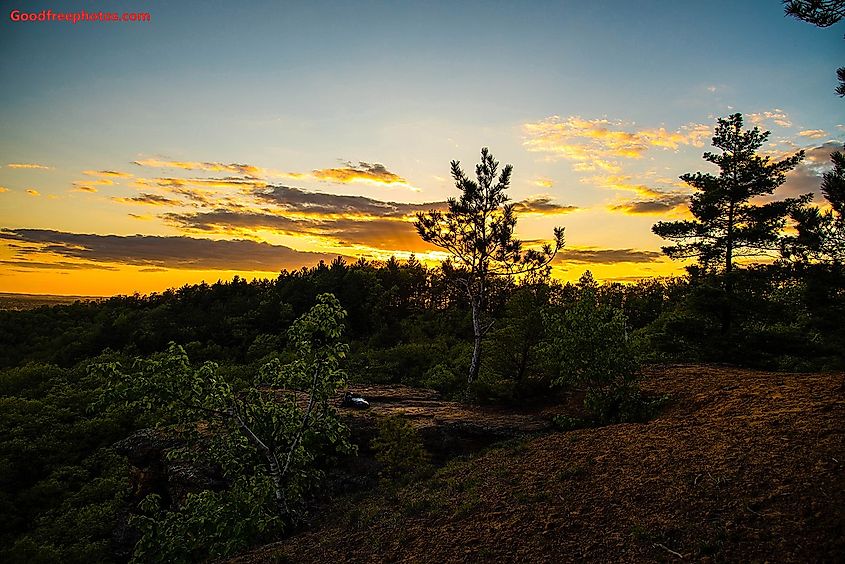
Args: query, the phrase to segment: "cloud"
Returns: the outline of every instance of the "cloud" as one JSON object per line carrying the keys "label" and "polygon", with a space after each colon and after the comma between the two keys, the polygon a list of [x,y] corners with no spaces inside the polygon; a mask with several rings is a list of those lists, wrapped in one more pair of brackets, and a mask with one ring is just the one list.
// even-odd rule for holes
{"label": "cloud", "polygon": [[108,170],[86,170],[81,172],[86,175],[91,176],[103,178],[131,178],[134,176],[132,174],[118,171]]}
{"label": "cloud", "polygon": [[254,192],[256,196],[267,203],[271,203],[286,211],[309,214],[322,215],[354,215],[378,217],[402,217],[412,215],[419,211],[426,211],[430,209],[445,209],[446,202],[412,203],[403,203],[378,200],[361,196],[339,195],[320,192],[312,192],[289,186],[278,185]]}
{"label": "cloud", "polygon": [[553,187],[554,183],[552,179],[546,178],[536,178],[533,182],[535,185],[544,188],[549,188]]}
{"label": "cloud", "polygon": [[[260,271],[272,272],[284,269],[295,269],[323,260],[330,261],[337,255],[297,251],[285,246],[247,240],[216,240],[193,238],[183,236],[115,235],[82,234],[39,229],[1,229],[0,238],[17,245],[14,260],[26,262],[26,257],[35,254],[46,254],[61,260],[80,260],[98,264],[139,266],[149,268]],[[50,263],[43,259],[39,262]]]}
{"label": "cloud", "polygon": [[687,209],[690,195],[676,192],[661,194],[649,199],[636,200],[610,206],[611,210],[633,215],[643,214],[654,215],[665,215],[670,213]]}
{"label": "cloud", "polygon": [[25,190],[26,193],[31,196],[36,196],[36,197],[41,195],[39,191],[35,189],[30,188]]}
{"label": "cloud", "polygon": [[574,169],[580,172],[602,170],[609,172],[618,171],[619,167],[615,160],[622,158],[642,158],[647,151],[653,148],[675,149],[688,145],[700,147],[711,132],[710,126],[698,124],[688,124],[675,131],[670,131],[662,127],[629,131],[624,129],[626,123],[604,119],[587,120],[574,115],[562,120],[559,116],[552,116],[543,120],[523,124],[523,131],[525,136],[524,145],[529,151],[546,153],[551,157],[575,161]]}
{"label": "cloud", "polygon": [[419,236],[411,220],[393,219],[365,220],[351,218],[338,220],[318,225],[312,230],[314,234],[330,238],[345,246],[358,245],[377,249],[394,251],[421,252],[439,250],[439,248],[423,241]]}
{"label": "cloud", "polygon": [[74,183],[75,187],[71,190],[75,192],[80,192],[95,193],[99,190],[91,186]]}
{"label": "cloud", "polygon": [[85,186],[89,187],[94,186],[114,186],[115,182],[107,178],[99,178],[101,179],[90,180],[74,181],[73,184],[75,186]]}
{"label": "cloud", "polygon": [[791,127],[792,125],[790,118],[783,110],[776,108],[775,110],[748,114],[748,118],[752,124],[759,126],[763,126],[769,122],[782,127]]}
{"label": "cloud", "polygon": [[306,220],[297,221],[280,215],[249,211],[245,212],[225,209],[220,209],[212,211],[193,213],[166,213],[161,216],[164,220],[190,231],[204,231],[208,232],[238,230],[247,229],[251,230],[268,229],[283,233],[301,233],[305,231],[308,224]]}
{"label": "cloud", "polygon": [[3,193],[11,191],[8,188],[1,186],[0,187],[0,193]]}
{"label": "cloud", "polygon": [[154,219],[153,216],[140,214],[128,213],[127,216],[131,217],[131,218],[139,220],[148,221]]}
{"label": "cloud", "polygon": [[575,206],[561,205],[553,202],[550,196],[531,196],[514,204],[514,211],[518,213],[552,215],[570,213],[578,210],[579,208]]}
{"label": "cloud", "polygon": [[805,137],[813,139],[818,139],[823,137],[827,134],[824,130],[818,129],[811,129],[809,130],[803,130],[799,132],[799,136]]}
{"label": "cloud", "polygon": [[388,185],[397,184],[408,185],[406,179],[388,170],[384,165],[377,163],[360,162],[356,165],[348,161],[345,167],[339,168],[332,168],[313,170],[312,173],[315,179],[347,184],[346,183],[362,182]]}
{"label": "cloud", "polygon": [[144,167],[163,168],[177,168],[185,170],[196,170],[208,172],[227,172],[256,178],[264,174],[264,169],[253,165],[233,163],[228,164],[217,162],[176,161],[155,159],[150,159],[133,161],[134,164]]}
{"label": "cloud", "polygon": [[823,174],[832,167],[830,156],[833,151],[843,151],[843,144],[831,141],[823,144],[805,149],[805,159],[792,171],[787,174],[786,182],[778,188],[773,196],[765,199],[782,199],[788,197],[794,197],[807,193],[813,193],[815,202],[820,202],[825,200],[820,190]]}
{"label": "cloud", "polygon": [[116,266],[102,265],[94,263],[82,262],[71,262],[63,261],[49,262],[29,260],[0,260],[0,264],[19,270],[91,270],[89,269],[116,271],[119,270]]}
{"label": "cloud", "polygon": [[614,190],[632,192],[642,196],[651,197],[663,195],[663,192],[658,191],[644,184],[632,182],[633,178],[631,175],[615,174],[597,175],[581,178],[579,182],[590,184],[599,187]]}
{"label": "cloud", "polygon": [[554,259],[554,263],[595,264],[640,263],[658,262],[664,255],[658,251],[631,249],[599,249],[590,247],[582,248],[563,248]]}
{"label": "cloud", "polygon": [[173,206],[177,205],[181,205],[181,202],[164,196],[148,193],[142,193],[141,195],[134,197],[116,197],[110,198],[114,201],[125,204],[132,204],[153,205],[158,206],[169,205]]}
{"label": "cloud", "polygon": [[241,188],[266,187],[267,183],[262,181],[250,179],[226,178],[194,179],[186,179],[169,177],[167,178],[159,178],[151,180],[147,179],[138,179],[139,185],[148,185],[152,183],[162,187],[168,187],[175,188],[189,186],[211,188]]}
{"label": "cloud", "polygon": [[50,170],[53,168],[48,166],[40,164],[34,163],[10,163],[5,166],[14,169],[29,169],[46,170]]}

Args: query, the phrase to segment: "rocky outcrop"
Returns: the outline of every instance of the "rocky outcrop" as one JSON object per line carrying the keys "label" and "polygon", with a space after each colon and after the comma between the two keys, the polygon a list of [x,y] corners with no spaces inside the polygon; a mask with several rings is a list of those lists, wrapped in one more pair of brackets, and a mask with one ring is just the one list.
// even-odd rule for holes
{"label": "rocky outcrop", "polygon": [[379,417],[400,416],[407,418],[411,425],[416,428],[435,463],[441,463],[453,457],[477,451],[499,441],[516,436],[544,431],[551,429],[551,417],[535,409],[529,412],[499,407],[466,405],[459,402],[442,400],[437,391],[416,388],[400,385],[356,385],[351,388],[352,392],[361,396],[370,403],[370,408],[365,410],[340,407],[338,402],[338,409],[351,429],[353,441],[359,446],[359,452],[366,454],[370,448],[370,443],[376,432]]}

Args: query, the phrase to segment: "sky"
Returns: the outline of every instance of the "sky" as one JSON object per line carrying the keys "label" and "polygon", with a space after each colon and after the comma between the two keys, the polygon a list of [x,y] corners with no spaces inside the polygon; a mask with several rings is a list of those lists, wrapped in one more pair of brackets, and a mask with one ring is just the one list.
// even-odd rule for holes
{"label": "sky", "polygon": [[[690,189],[677,178],[686,172],[713,171],[703,159],[717,118],[741,111],[747,126],[772,131],[764,151],[775,159],[804,149],[808,156],[775,194],[784,197],[817,190],[830,155],[845,139],[845,101],[835,95],[836,68],[843,65],[845,22],[823,29],[785,16],[778,0],[683,2],[218,2],[49,2],[4,0],[0,52],[0,291],[81,295],[148,293],[203,280],[266,277],[340,256],[376,260],[414,255],[432,265],[446,254],[420,240],[413,227],[414,213],[439,208],[456,193],[449,162],[457,159],[470,174],[484,146],[501,162],[514,165],[510,196],[519,211],[518,236],[530,246],[551,239],[554,226],[566,227],[566,246],[553,263],[555,277],[571,281],[589,269],[601,281],[681,274],[684,264],[665,259],[651,227],[656,221],[684,218]],[[13,10],[36,13],[49,8],[56,12],[149,13],[149,21],[12,21]]]}

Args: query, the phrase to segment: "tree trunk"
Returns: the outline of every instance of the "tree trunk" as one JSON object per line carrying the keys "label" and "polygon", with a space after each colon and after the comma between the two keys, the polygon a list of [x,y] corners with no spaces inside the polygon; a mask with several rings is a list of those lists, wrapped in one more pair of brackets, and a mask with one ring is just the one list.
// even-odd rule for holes
{"label": "tree trunk", "polygon": [[732,200],[729,209],[726,241],[725,264],[725,301],[723,306],[722,319],[722,333],[727,335],[730,331],[732,322],[732,308],[733,278],[732,274],[733,266],[732,262],[734,241],[734,219],[735,205]]}
{"label": "tree trunk", "polygon": [[274,497],[281,513],[287,513],[287,506],[282,483],[283,477],[279,462],[275,452],[268,447],[249,427],[236,409],[231,409],[230,414],[234,417],[242,431],[246,436],[261,452],[265,457],[268,463],[269,472],[274,485]]}
{"label": "tree trunk", "polygon": [[474,336],[474,345],[473,354],[467,381],[467,392],[473,382],[477,379],[480,369],[482,342],[483,335],[481,315],[481,301],[479,297],[475,296],[471,299],[472,309],[473,324]]}

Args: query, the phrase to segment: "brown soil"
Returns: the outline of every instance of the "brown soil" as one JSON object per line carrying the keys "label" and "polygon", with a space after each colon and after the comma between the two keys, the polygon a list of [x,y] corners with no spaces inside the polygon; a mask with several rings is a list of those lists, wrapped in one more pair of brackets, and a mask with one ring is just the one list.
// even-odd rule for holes
{"label": "brown soil", "polygon": [[842,374],[773,374],[721,367],[675,366],[652,370],[641,383],[646,392],[671,393],[672,400],[661,415],[646,424],[626,424],[550,434],[523,441],[515,440],[470,458],[453,461],[429,479],[399,488],[384,487],[368,495],[339,499],[309,531],[238,557],[237,562],[644,562],[688,560],[706,562],[844,562],[845,545],[845,385]]}

